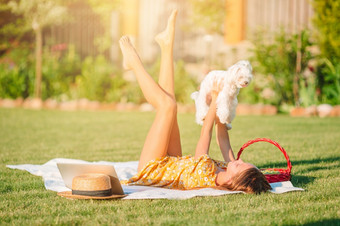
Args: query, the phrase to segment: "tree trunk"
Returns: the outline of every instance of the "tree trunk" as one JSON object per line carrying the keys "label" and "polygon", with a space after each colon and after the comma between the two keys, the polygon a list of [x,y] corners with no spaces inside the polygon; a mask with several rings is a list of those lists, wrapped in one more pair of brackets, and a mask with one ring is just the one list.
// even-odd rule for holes
{"label": "tree trunk", "polygon": [[36,56],[36,77],[35,84],[34,95],[35,97],[40,99],[41,97],[41,90],[42,72],[42,32],[41,28],[37,28],[35,31],[36,35],[36,50],[35,54]]}
{"label": "tree trunk", "polygon": [[299,95],[299,76],[301,73],[301,65],[302,57],[301,48],[302,46],[301,35],[299,35],[297,41],[297,50],[296,65],[294,77],[293,82],[293,92],[295,104],[296,106],[300,106]]}

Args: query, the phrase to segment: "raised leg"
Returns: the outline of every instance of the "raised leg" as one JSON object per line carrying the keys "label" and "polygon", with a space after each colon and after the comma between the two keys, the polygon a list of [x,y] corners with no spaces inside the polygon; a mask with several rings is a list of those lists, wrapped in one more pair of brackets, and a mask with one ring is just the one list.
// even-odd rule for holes
{"label": "raised leg", "polygon": [[[155,37],[156,42],[159,44],[161,51],[161,61],[159,79],[159,84],[164,90],[166,92],[175,100],[174,81],[174,74],[173,51],[174,39],[175,31],[175,27],[177,12],[177,10],[174,10],[168,19],[168,23],[166,29]],[[182,151],[181,147],[180,134],[177,119],[177,113],[175,116],[173,127],[171,132],[167,154],[171,156],[182,156]]]}
{"label": "raised leg", "polygon": [[159,86],[146,71],[138,55],[127,36],[123,36],[120,40],[120,45],[123,55],[123,66],[127,69],[133,70],[135,74],[140,87],[146,99],[156,110],[156,116],[152,125],[148,133],[142,150],[138,167],[139,172],[145,165],[149,161],[157,158],[166,156],[168,148],[170,137],[176,114],[176,104],[172,97]]}

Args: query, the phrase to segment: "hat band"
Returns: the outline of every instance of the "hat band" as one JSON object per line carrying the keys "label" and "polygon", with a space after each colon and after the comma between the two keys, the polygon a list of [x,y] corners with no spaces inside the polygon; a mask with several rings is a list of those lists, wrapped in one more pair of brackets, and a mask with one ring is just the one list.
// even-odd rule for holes
{"label": "hat band", "polygon": [[108,189],[106,190],[90,191],[76,190],[72,190],[72,195],[76,195],[89,196],[100,197],[111,196],[112,194],[112,189]]}

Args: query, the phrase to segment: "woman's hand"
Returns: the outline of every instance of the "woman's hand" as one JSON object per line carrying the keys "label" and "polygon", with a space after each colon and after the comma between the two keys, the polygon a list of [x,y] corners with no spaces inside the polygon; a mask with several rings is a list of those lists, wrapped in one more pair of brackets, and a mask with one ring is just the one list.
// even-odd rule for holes
{"label": "woman's hand", "polygon": [[216,100],[219,93],[219,91],[213,90],[211,92],[211,98],[212,100]]}

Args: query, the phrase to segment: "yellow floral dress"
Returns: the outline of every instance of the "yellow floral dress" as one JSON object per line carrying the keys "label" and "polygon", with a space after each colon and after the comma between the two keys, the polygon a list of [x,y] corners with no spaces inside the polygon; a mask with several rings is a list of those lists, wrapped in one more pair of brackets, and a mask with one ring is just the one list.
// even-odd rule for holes
{"label": "yellow floral dress", "polygon": [[215,187],[216,172],[218,168],[227,168],[227,163],[211,159],[208,155],[203,155],[196,159],[191,156],[176,157],[170,156],[163,157],[158,159],[152,160],[139,172],[129,180],[121,181],[122,184],[131,185],[137,185],[150,186],[163,187],[173,189],[188,189],[210,187]]}

